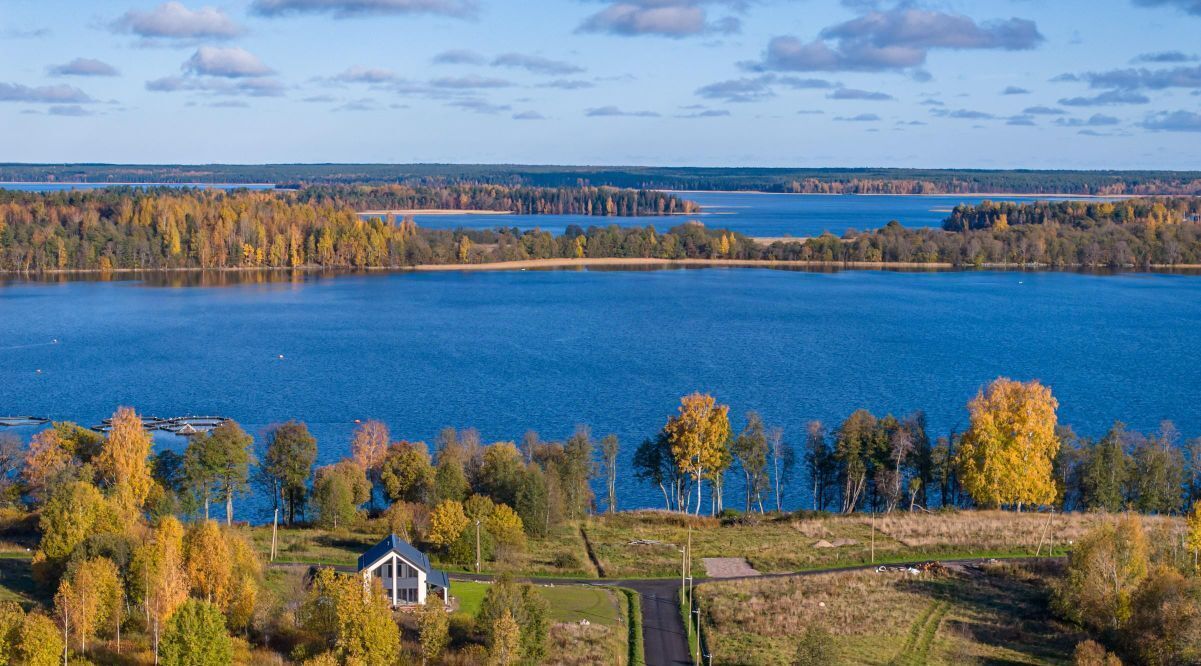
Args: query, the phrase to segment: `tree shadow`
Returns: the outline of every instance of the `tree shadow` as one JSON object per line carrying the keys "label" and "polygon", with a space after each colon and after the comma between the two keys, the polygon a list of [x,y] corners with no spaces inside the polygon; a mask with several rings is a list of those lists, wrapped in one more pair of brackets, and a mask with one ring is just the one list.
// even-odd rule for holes
{"label": "tree shadow", "polygon": [[[1031,569],[1021,565],[1003,564],[961,570],[902,581],[897,585],[899,589],[950,602],[956,607],[955,616],[944,620],[944,630],[949,633],[962,635],[980,644],[1010,649],[1041,661],[1062,661],[1069,658],[1076,643],[1086,637],[1083,633],[1054,616],[1050,608],[1051,597],[1049,583],[1054,573],[1046,564],[1040,563]],[[987,664],[1007,664],[1016,662],[998,658],[980,660]]]}

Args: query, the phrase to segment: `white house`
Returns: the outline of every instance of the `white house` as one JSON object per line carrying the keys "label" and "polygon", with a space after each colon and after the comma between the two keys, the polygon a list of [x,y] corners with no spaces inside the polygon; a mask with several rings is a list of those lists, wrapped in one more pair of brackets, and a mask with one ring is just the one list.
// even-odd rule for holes
{"label": "white house", "polygon": [[413,605],[424,605],[428,594],[431,590],[436,594],[440,594],[445,604],[449,602],[449,578],[445,572],[432,568],[426,555],[393,534],[389,536],[358,558],[358,571],[363,578],[365,585],[370,585],[373,578],[379,579],[385,591],[390,595],[392,606]]}

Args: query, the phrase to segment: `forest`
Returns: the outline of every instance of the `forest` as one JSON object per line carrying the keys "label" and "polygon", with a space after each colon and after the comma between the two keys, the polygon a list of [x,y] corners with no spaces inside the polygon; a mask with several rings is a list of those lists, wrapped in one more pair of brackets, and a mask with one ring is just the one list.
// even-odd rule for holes
{"label": "forest", "polygon": [[660,191],[581,186],[556,188],[475,184],[434,185],[343,186],[309,186],[300,190],[296,197],[297,202],[353,208],[360,211],[375,210],[411,210],[418,209],[502,211],[517,214],[566,214],[596,216],[649,216],[694,213],[700,208],[693,203]]}
{"label": "forest", "polygon": [[710,228],[689,220],[660,232],[655,227],[569,226],[560,236],[539,229],[435,230],[418,227],[411,218],[360,217],[360,206],[445,204],[444,197],[459,196],[459,206],[535,206],[546,212],[571,209],[617,211],[648,205],[663,213],[693,209],[689,203],[667,196],[608,189],[542,190],[469,186],[450,188],[334,188],[322,186],[297,192],[237,191],[119,188],[81,192],[38,193],[0,192],[0,272],[38,273],[71,270],[117,270],[299,268],[354,269],[572,258],[724,259],[746,261],[794,261],[836,265],[858,263],[946,264],[958,267],[994,265],[1100,269],[1147,268],[1201,265],[1201,198],[1184,197],[1092,202],[985,203],[954,208],[942,229],[908,229],[894,221],[877,230],[793,240],[777,239],[768,245],[739,233]]}
{"label": "forest", "polygon": [[935,194],[1000,193],[1124,195],[1201,195],[1201,171],[1010,170],[867,168],[789,168],[615,167],[524,165],[384,164],[192,165],[0,164],[0,181],[53,182],[267,183],[288,187],[321,184],[383,184],[436,185],[473,183],[558,188],[586,185],[641,189],[716,190],[847,194]]}

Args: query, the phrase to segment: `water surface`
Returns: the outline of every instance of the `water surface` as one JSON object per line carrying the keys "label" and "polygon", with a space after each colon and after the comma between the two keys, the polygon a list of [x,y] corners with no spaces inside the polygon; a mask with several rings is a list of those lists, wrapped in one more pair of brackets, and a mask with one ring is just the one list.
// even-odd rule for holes
{"label": "water surface", "polygon": [[[752,408],[798,443],[810,418],[834,424],[859,407],[899,414],[925,409],[935,436],[966,425],[965,403],[981,385],[1000,375],[1047,382],[1061,402],[1061,419],[1085,434],[1099,434],[1116,418],[1144,430],[1173,418],[1187,437],[1201,435],[1201,278],[1180,275],[975,272],[814,272],[715,268],[686,270],[473,272],[382,274],[208,287],[172,287],[137,281],[9,282],[0,287],[0,414],[30,414],[94,424],[123,404],[160,417],[199,413],[230,416],[256,434],[271,423],[293,418],[306,421],[320,442],[321,463],[345,456],[355,419],[382,418],[399,438],[431,441],[442,426],[478,427],[486,440],[518,439],[531,427],[547,438],[564,438],[579,422],[620,437],[625,463],[641,439],[653,435],[686,392],[707,390],[732,407],[736,428]],[[655,506],[661,501],[657,489],[636,485],[628,472],[619,476],[622,507]],[[789,491],[790,506],[803,503],[805,483],[798,478]]]}

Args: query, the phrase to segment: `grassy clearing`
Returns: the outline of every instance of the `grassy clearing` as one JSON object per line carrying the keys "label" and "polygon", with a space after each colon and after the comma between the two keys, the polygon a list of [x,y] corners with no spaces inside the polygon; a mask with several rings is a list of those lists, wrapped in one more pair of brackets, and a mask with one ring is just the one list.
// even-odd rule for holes
{"label": "grassy clearing", "polygon": [[861,664],[960,664],[969,663],[1056,664],[1069,662],[1075,643],[1081,638],[1074,629],[1053,619],[1047,607],[1049,579],[1057,575],[1061,565],[1052,561],[1029,564],[1000,563],[979,568],[954,567],[945,573],[914,576],[902,573],[849,572],[781,579],[747,580],[710,583],[699,588],[714,664],[764,664],[787,663],[795,652],[797,639],[809,625],[818,624],[834,634],[847,662]]}
{"label": "grassy clearing", "polygon": [[[1107,517],[1099,514],[1075,514],[1057,515],[992,511],[972,511],[937,513],[897,513],[877,516],[874,521],[867,515],[837,515],[765,517],[753,516],[727,525],[711,518],[687,517],[664,512],[642,511],[595,518],[586,527],[595,552],[609,578],[679,576],[680,554],[677,548],[686,542],[690,524],[694,559],[692,575],[704,576],[702,557],[745,557],[754,568],[767,574],[876,563],[954,558],[1031,556],[1040,551],[1046,555],[1054,541],[1056,554],[1063,554],[1070,543]],[[1175,528],[1179,523],[1175,519],[1147,517],[1149,527]],[[825,548],[815,547],[821,542],[843,545]]]}

